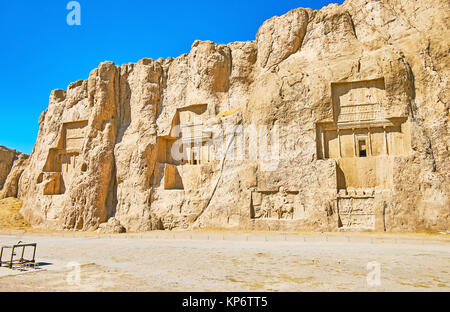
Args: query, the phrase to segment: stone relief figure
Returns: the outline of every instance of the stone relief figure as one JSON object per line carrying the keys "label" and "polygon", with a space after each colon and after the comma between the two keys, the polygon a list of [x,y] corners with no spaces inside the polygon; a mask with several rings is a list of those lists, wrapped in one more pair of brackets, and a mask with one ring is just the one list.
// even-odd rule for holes
{"label": "stone relief figure", "polygon": [[255,219],[276,219],[280,220],[283,219],[287,220],[290,219],[294,219],[294,198],[287,191],[284,187],[281,187],[279,192],[273,195],[266,195],[262,197],[261,206],[255,212]]}
{"label": "stone relief figure", "polygon": [[273,211],[274,209],[274,214],[278,219],[282,219],[282,213],[284,205],[285,205],[286,197],[285,191],[283,187],[281,187],[279,193],[278,192],[275,196]]}
{"label": "stone relief figure", "polygon": [[261,208],[257,217],[257,218],[261,218],[266,219],[271,217],[272,203],[269,197],[265,197],[262,202],[261,207]]}
{"label": "stone relief figure", "polygon": [[290,203],[286,205],[285,205],[282,212],[282,219],[293,219],[294,213],[294,208],[292,204]]}
{"label": "stone relief figure", "polygon": [[279,219],[293,219],[294,211],[293,198],[288,194],[287,190],[283,187],[281,187],[279,193],[281,197],[281,204],[282,202],[281,209],[279,215]]}
{"label": "stone relief figure", "polygon": [[279,192],[274,196],[274,204],[272,207],[272,216],[276,216],[277,219],[293,219],[294,209],[292,199],[289,195],[287,191],[284,187],[281,187]]}

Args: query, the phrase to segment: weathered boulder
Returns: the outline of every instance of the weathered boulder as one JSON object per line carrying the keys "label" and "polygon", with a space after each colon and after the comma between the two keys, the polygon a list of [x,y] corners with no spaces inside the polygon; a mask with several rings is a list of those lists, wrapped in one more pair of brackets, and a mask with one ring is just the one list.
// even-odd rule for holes
{"label": "weathered boulder", "polygon": [[126,229],[122,226],[118,220],[114,218],[110,218],[107,223],[104,223],[100,224],[97,230],[98,233],[114,234],[118,234],[125,233],[126,231]]}

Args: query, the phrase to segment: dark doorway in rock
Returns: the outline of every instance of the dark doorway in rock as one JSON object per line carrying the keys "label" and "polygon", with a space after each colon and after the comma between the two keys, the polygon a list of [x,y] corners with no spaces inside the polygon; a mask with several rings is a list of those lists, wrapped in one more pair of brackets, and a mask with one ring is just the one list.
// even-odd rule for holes
{"label": "dark doorway in rock", "polygon": [[363,158],[366,157],[367,157],[367,148],[366,139],[360,139],[359,141],[358,139],[358,143],[359,157]]}

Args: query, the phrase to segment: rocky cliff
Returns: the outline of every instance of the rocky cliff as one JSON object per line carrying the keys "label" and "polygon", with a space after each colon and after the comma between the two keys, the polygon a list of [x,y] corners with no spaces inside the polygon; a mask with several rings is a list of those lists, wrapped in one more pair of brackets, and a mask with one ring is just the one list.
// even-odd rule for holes
{"label": "rocky cliff", "polygon": [[450,186],[448,81],[449,75],[449,2],[444,0],[387,0],[383,1],[347,0],[342,6],[331,4],[318,11],[300,8],[266,21],[259,29],[255,41],[235,42],[225,45],[199,41],[193,43],[190,53],[167,59],[144,59],[135,64],[116,65],[106,61],[91,72],[88,79],[70,84],[66,90],[54,90],[51,94],[48,108],[39,119],[39,134],[31,158],[14,172],[13,183],[20,176],[18,195],[23,201],[22,215],[34,226],[63,229],[91,230],[122,227],[129,231],[218,227],[252,230],[345,230],[412,231],[431,229],[448,229],[450,225],[449,190]]}
{"label": "rocky cliff", "polygon": [[17,152],[15,150],[11,150],[3,146],[0,146],[0,189],[4,187],[3,186],[12,167],[14,160],[17,156]]}
{"label": "rocky cliff", "polygon": [[0,146],[0,200],[9,197],[16,197],[18,190],[18,181],[25,167],[28,157],[28,155],[23,154],[14,150],[12,150],[3,146]]}

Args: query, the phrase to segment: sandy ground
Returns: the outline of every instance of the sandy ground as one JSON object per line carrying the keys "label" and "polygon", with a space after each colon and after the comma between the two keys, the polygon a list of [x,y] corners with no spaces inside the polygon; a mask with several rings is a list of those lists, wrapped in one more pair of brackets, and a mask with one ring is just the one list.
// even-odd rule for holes
{"label": "sandy ground", "polygon": [[0,245],[20,241],[38,243],[37,260],[42,264],[38,270],[19,271],[0,267],[0,291],[221,291],[413,291],[450,291],[450,235],[435,236],[419,235],[339,233],[295,235],[213,232],[188,232],[174,233],[156,232],[145,234],[104,235],[77,233],[20,233],[0,234]]}

